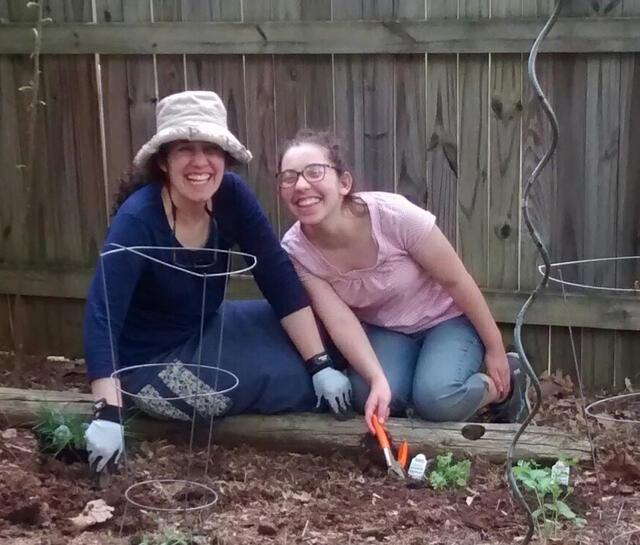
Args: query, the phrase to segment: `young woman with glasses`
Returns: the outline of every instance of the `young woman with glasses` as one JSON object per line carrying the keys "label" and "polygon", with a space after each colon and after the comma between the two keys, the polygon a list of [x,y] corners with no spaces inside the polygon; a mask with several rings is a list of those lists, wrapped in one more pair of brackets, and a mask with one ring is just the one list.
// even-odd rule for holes
{"label": "young woman with glasses", "polygon": [[357,369],[381,363],[392,390],[391,415],[402,415],[410,406],[422,418],[434,421],[465,421],[474,416],[480,408],[489,405],[496,421],[522,421],[528,413],[526,374],[521,371],[517,354],[505,354],[500,332],[480,291],[436,223],[433,214],[411,203],[400,195],[382,192],[354,192],[354,180],[343,158],[340,144],[327,133],[303,130],[284,148],[276,178],[281,199],[298,220],[285,235],[282,244],[290,256],[315,310],[338,349],[352,366],[348,373],[352,384],[355,407],[362,409],[369,393],[369,386]]}

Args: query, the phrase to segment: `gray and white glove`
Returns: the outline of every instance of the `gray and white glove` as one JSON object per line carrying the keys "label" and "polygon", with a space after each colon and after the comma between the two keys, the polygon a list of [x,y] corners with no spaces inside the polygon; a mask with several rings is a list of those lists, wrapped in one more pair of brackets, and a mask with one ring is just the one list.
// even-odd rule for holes
{"label": "gray and white glove", "polygon": [[97,419],[91,422],[85,433],[86,448],[89,454],[88,459],[92,473],[100,473],[108,463],[112,466],[116,466],[123,452],[123,429],[120,423]]}
{"label": "gray and white glove", "polygon": [[316,407],[320,406],[322,399],[326,400],[335,416],[343,416],[347,414],[351,405],[351,384],[347,376],[343,373],[331,367],[326,367],[312,375],[313,385],[318,402]]}
{"label": "gray and white glove", "polygon": [[94,419],[85,431],[85,440],[90,471],[95,474],[101,473],[108,463],[110,468],[115,468],[124,450],[123,427],[120,421],[120,408],[106,404],[105,400],[99,400],[94,406]]}

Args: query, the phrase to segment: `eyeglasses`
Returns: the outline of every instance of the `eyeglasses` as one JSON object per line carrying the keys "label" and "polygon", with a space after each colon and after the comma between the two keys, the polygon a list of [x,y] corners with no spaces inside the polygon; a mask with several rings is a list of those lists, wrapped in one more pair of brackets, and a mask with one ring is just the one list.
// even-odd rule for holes
{"label": "eyeglasses", "polygon": [[301,171],[290,169],[279,172],[276,175],[276,180],[281,188],[291,188],[296,184],[300,175],[309,183],[313,184],[321,182],[325,178],[327,168],[333,169],[339,172],[337,168],[328,164],[313,163],[305,166]]}

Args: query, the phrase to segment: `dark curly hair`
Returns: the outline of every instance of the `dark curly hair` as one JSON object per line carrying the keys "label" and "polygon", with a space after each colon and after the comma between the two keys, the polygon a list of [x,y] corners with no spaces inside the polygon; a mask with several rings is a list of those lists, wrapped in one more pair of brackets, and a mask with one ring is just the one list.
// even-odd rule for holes
{"label": "dark curly hair", "polygon": [[[335,168],[338,174],[351,171],[344,156],[344,146],[338,137],[328,130],[316,130],[308,128],[303,128],[298,131],[294,138],[285,143],[278,157],[278,171],[282,166],[282,161],[284,156],[289,149],[304,144],[310,144],[315,145],[327,151],[327,158]],[[349,192],[344,198],[349,210],[356,215],[362,215],[366,213],[367,209],[366,203],[359,197],[354,194],[355,179]]]}

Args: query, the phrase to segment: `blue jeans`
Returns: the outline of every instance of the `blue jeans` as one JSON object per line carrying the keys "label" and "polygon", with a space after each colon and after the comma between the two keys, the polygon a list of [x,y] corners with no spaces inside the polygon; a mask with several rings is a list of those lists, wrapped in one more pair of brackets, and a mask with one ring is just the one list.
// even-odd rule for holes
{"label": "blue jeans", "polygon": [[[465,421],[472,417],[481,406],[487,390],[487,384],[480,371],[484,358],[485,348],[477,332],[466,316],[460,316],[441,323],[425,331],[409,335],[365,324],[364,328],[387,377],[392,393],[391,414],[395,416],[404,414],[407,408],[412,406],[419,417],[431,421]],[[362,412],[369,392],[369,384],[350,367],[349,376],[352,384],[354,407]]]}

